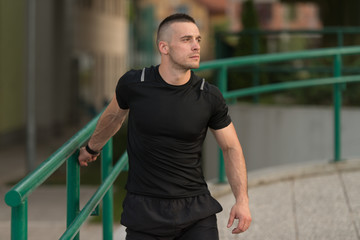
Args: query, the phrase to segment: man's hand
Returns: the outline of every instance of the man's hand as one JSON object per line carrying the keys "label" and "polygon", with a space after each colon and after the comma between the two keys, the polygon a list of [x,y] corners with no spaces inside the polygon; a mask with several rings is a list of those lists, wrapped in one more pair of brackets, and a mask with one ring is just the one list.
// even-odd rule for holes
{"label": "man's hand", "polygon": [[232,231],[233,234],[238,234],[246,231],[249,227],[252,221],[251,216],[250,210],[248,204],[236,203],[232,208],[230,214],[227,227],[230,228],[233,224],[235,219],[238,219],[238,223],[236,227]]}
{"label": "man's hand", "polygon": [[85,147],[81,147],[83,148],[80,148],[80,151],[78,159],[80,166],[88,166],[88,163],[91,162],[95,161],[99,155],[92,155],[86,151]]}

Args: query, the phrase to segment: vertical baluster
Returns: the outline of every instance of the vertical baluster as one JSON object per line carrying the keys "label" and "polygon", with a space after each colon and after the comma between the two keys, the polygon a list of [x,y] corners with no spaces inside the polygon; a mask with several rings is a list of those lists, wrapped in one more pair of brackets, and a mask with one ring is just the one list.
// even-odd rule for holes
{"label": "vertical baluster", "polygon": [[[218,85],[220,90],[224,95],[227,91],[228,86],[227,81],[227,69],[226,67],[222,67],[218,73]],[[224,183],[226,182],[225,177],[225,169],[223,156],[222,151],[219,147],[218,151],[219,153],[219,183]]]}
{"label": "vertical baluster", "polygon": [[[80,206],[79,202],[80,196],[80,167],[78,163],[78,159],[79,151],[76,151],[67,161],[67,227],[69,227],[73,221],[77,216],[79,213]],[[80,237],[78,232],[78,234],[74,237],[75,240],[79,240]]]}
{"label": "vertical baluster", "polygon": [[[340,161],[341,159],[341,116],[342,94],[341,92],[342,88],[342,84],[340,83],[336,83],[338,84],[334,84],[334,135],[334,161]],[[335,77],[339,77],[343,74],[341,74],[342,61],[341,56],[342,55],[338,54],[334,56],[334,75]]]}
{"label": "vertical baluster", "polygon": [[27,239],[28,229],[28,201],[27,199],[19,205],[15,207],[12,207],[11,214],[12,214],[11,219],[11,239],[14,240],[25,240]]}
{"label": "vertical baluster", "polygon": [[[256,31],[251,34],[252,36],[253,51],[253,55],[259,54],[260,48],[260,35],[259,31]],[[259,64],[254,64],[254,65],[252,69],[252,87],[256,87],[259,86],[260,82]],[[259,103],[259,94],[255,94],[254,96],[253,94],[253,103]]]}
{"label": "vertical baluster", "polygon": [[[111,186],[108,191],[105,195],[103,199],[103,239],[106,240],[112,240],[113,238],[113,190],[112,186]],[[112,138],[111,138],[104,147],[102,153],[102,162],[101,160],[102,166],[102,181],[104,181],[109,175],[112,169],[112,165],[113,157],[112,158],[113,151],[112,142]]]}

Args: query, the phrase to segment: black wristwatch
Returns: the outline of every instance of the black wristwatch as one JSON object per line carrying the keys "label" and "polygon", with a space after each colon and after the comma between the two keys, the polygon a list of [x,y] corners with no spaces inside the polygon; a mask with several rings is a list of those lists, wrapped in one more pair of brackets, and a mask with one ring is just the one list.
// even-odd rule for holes
{"label": "black wristwatch", "polygon": [[88,153],[92,155],[99,155],[100,153],[100,151],[98,152],[91,149],[88,144],[87,144],[85,148]]}

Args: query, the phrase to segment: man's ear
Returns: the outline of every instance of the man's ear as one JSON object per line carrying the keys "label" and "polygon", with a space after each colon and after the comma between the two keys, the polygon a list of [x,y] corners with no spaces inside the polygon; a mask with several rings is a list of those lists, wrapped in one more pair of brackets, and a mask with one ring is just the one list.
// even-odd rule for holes
{"label": "man's ear", "polygon": [[169,51],[168,43],[164,41],[160,41],[158,47],[161,54],[167,55]]}

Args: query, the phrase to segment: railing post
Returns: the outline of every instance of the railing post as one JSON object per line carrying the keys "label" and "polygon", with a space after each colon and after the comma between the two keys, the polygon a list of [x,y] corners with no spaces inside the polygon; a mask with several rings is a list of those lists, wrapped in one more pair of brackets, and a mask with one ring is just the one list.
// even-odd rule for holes
{"label": "railing post", "polygon": [[218,183],[224,183],[228,182],[226,180],[226,176],[224,160],[222,151],[219,147],[218,149],[219,161],[219,176]]}
{"label": "railing post", "polygon": [[[103,239],[106,240],[112,240],[113,238],[113,190],[112,185],[104,196],[103,201]],[[112,171],[113,151],[112,142],[113,144],[112,138],[111,138],[104,147],[102,153],[102,159],[101,163],[102,173],[102,181],[104,182],[111,172]]]}
{"label": "railing post", "polygon": [[343,47],[344,43],[344,39],[343,41],[344,37],[344,33],[342,29],[338,29],[337,32],[337,46],[339,47]]}
{"label": "railing post", "polygon": [[[79,152],[77,151],[69,157],[67,161],[67,228],[68,228],[79,213],[80,209],[79,201],[80,197],[80,167],[78,163],[78,156]],[[80,236],[79,232],[74,238],[75,240],[79,240],[79,234]]]}
{"label": "railing post", "polygon": [[12,207],[11,214],[11,239],[14,240],[25,240],[27,239],[28,229],[28,223],[27,225],[28,217],[27,215],[28,211],[27,207],[28,205],[28,201],[27,199],[19,205],[15,207]]}
{"label": "railing post", "polygon": [[223,94],[227,91],[228,86],[227,79],[227,67],[221,67],[218,72],[217,80],[217,84],[220,90]]}
{"label": "railing post", "polygon": [[[220,90],[223,94],[227,92],[227,68],[225,67],[221,67],[218,73],[218,86]],[[223,156],[222,151],[219,147],[218,149],[219,159],[219,173],[218,171],[219,177],[219,183],[224,183],[226,182],[225,175],[225,169]]]}
{"label": "railing post", "polygon": [[[253,35],[253,55],[259,54],[260,48],[260,34],[258,30],[254,32],[253,31],[252,37]],[[254,87],[259,86],[260,81],[259,66],[260,65],[256,64],[253,67],[252,86]],[[253,95],[253,102],[257,104],[258,102],[259,104],[259,95],[257,94],[255,95]]]}
{"label": "railing post", "polygon": [[[342,84],[340,83],[336,83],[333,90],[334,92],[334,161],[336,162],[341,160],[341,115],[342,95],[341,91],[342,89]],[[340,54],[336,54],[334,58],[334,76],[337,77],[341,76],[342,59]]]}

